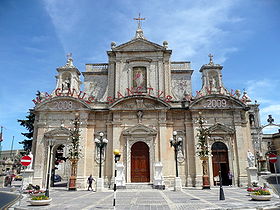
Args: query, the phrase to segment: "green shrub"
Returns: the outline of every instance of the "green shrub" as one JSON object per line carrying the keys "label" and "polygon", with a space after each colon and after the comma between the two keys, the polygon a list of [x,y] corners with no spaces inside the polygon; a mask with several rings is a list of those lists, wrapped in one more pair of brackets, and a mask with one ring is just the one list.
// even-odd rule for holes
{"label": "green shrub", "polygon": [[259,190],[253,193],[253,195],[271,195],[271,194],[268,190],[262,189]]}

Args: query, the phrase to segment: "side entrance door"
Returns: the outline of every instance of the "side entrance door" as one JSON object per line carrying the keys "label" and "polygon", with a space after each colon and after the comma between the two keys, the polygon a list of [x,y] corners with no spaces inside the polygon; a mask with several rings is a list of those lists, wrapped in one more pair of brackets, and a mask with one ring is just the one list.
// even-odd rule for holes
{"label": "side entrance door", "polygon": [[150,180],[150,175],[149,156],[149,148],[147,144],[143,142],[137,142],[132,146],[131,151],[131,182],[149,182]]}

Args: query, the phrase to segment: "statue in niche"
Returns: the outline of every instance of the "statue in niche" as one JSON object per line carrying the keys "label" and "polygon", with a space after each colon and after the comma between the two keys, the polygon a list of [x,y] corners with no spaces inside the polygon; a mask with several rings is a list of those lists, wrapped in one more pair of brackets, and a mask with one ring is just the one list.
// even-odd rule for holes
{"label": "statue in niche", "polygon": [[66,78],[62,84],[62,90],[66,90],[70,89],[71,85],[70,80],[69,78]]}
{"label": "statue in niche", "polygon": [[210,89],[215,91],[216,89],[217,91],[217,82],[215,78],[213,76],[209,81],[210,85]]}

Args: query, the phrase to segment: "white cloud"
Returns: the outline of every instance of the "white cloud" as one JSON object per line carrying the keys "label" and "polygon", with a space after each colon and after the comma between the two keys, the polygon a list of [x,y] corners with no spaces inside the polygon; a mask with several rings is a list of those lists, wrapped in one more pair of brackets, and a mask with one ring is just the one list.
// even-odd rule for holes
{"label": "white cloud", "polygon": [[252,99],[256,99],[260,105],[260,114],[261,120],[263,125],[267,124],[267,117],[270,113],[274,118],[275,122],[280,124],[280,99],[278,90],[280,89],[280,81],[276,79],[275,80],[271,79],[267,79],[265,78],[262,80],[258,80],[260,81],[254,80],[248,81],[247,84],[246,89],[249,95]]}
{"label": "white cloud", "polygon": [[[45,7],[53,22],[57,34],[66,51],[70,48],[68,39],[72,39],[80,27],[91,27],[99,21],[101,25],[106,18],[105,27],[109,28],[117,22],[118,28],[115,33],[118,38],[121,32],[122,37],[134,36],[134,31],[130,31],[133,22],[129,15],[134,11],[142,11],[146,19],[143,25],[145,35],[151,41],[155,40],[160,44],[165,40],[169,41],[169,45],[173,52],[173,60],[190,60],[200,66],[208,60],[207,56],[210,52],[215,55],[215,63],[222,63],[227,59],[229,54],[238,50],[236,46],[227,44],[228,38],[232,36],[231,32],[225,29],[224,25],[230,26],[244,20],[231,11],[237,6],[239,1],[227,1],[221,0],[214,3],[202,0],[198,1],[167,1],[163,4],[162,1],[143,1],[137,5],[132,4],[128,1],[114,2],[114,11],[111,7],[105,8],[103,4],[92,6],[88,0],[86,3],[94,8],[91,14],[84,12],[81,5],[77,6],[77,2],[73,0],[68,1],[62,0],[45,0]],[[104,37],[113,36],[105,31],[97,31]],[[104,10],[104,17],[99,16],[94,10]],[[93,20],[91,26],[83,20],[86,19]],[[86,57],[96,57],[93,52]],[[95,40],[96,44],[102,40]],[[92,39],[97,39],[93,34]],[[95,47],[94,51],[100,50]],[[104,52],[98,52],[99,55]]]}

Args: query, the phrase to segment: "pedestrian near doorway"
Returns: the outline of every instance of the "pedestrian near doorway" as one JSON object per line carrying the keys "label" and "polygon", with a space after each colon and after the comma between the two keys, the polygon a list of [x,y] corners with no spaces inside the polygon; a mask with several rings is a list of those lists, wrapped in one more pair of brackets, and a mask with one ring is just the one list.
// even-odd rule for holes
{"label": "pedestrian near doorway", "polygon": [[92,176],[91,174],[88,178],[88,182],[89,186],[88,187],[88,191],[91,189],[93,191],[92,185],[93,181],[95,181],[93,177]]}
{"label": "pedestrian near doorway", "polygon": [[228,174],[229,186],[232,186],[232,182],[233,176],[232,172],[229,170]]}

